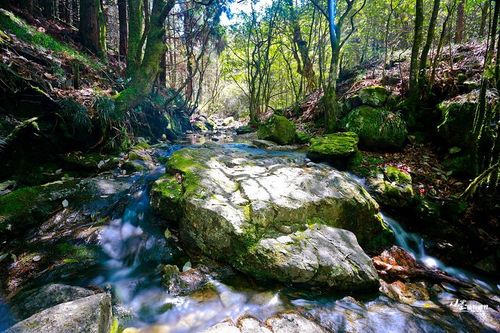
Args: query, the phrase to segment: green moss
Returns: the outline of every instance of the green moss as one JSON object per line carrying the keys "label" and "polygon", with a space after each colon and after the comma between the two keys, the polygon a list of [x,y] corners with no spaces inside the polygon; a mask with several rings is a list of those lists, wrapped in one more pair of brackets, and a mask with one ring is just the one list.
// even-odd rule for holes
{"label": "green moss", "polygon": [[297,131],[296,134],[296,141],[303,144],[308,143],[309,143],[312,138],[312,136],[305,132],[299,131]]}
{"label": "green moss", "polygon": [[357,147],[358,139],[357,134],[350,132],[345,132],[343,133],[337,133],[311,139],[311,143],[307,153],[308,157],[314,160],[326,160],[337,164],[337,166],[341,167],[345,166],[352,157],[354,157],[358,149]]}
{"label": "green moss", "polygon": [[38,214],[34,214],[33,209],[34,206],[38,201],[43,192],[43,186],[34,186],[32,187],[27,187],[16,190],[0,197],[0,232],[7,230],[16,229],[22,226],[16,224],[23,223],[22,227],[26,227],[32,224],[40,215],[44,216],[49,213],[52,206],[48,207],[45,205],[40,204],[39,207],[40,211],[36,212]]}
{"label": "green moss", "polygon": [[0,28],[5,31],[8,31],[16,36],[20,39],[26,42],[31,43],[49,50],[53,51],[58,54],[65,57],[73,58],[91,67],[99,69],[103,67],[103,65],[86,55],[76,50],[69,45],[58,41],[51,36],[43,32],[38,31],[16,16],[12,13],[3,9],[0,9]]}
{"label": "green moss", "polygon": [[168,175],[162,177],[156,181],[153,187],[153,191],[156,192],[164,198],[167,198],[173,201],[177,202],[181,200],[183,193],[181,184],[177,181],[175,177]]}
{"label": "green moss", "polygon": [[296,133],[296,129],[294,123],[283,116],[273,115],[266,123],[261,125],[258,130],[257,134],[259,139],[268,140],[274,141],[279,144],[285,145],[293,143],[295,139]]}
{"label": "green moss", "polygon": [[408,172],[401,170],[398,168],[394,166],[387,166],[384,171],[387,178],[391,181],[398,182],[396,183],[403,184],[411,184],[412,180],[411,176]]}
{"label": "green moss", "polygon": [[473,142],[472,127],[477,106],[477,93],[473,92],[468,94],[460,96],[451,100],[440,103],[438,107],[442,115],[442,122],[437,128],[441,138],[448,147],[456,146],[463,148],[472,148]]}
{"label": "green moss", "polygon": [[395,243],[395,238],[394,234],[390,228],[386,224],[380,214],[377,214],[377,218],[382,227],[382,231],[374,235],[368,241],[364,248],[369,254],[379,254],[382,249],[389,247]]}
{"label": "green moss", "polygon": [[182,173],[188,173],[193,171],[198,168],[207,168],[196,161],[196,156],[198,152],[194,149],[183,149],[177,151],[172,154],[167,163],[167,167],[172,170],[179,171]]}
{"label": "green moss", "polygon": [[368,105],[376,107],[383,106],[386,102],[389,96],[390,96],[390,92],[385,88],[381,86],[372,86],[364,88],[360,91],[358,95],[361,100],[362,104]]}
{"label": "green moss", "polygon": [[470,154],[456,154],[445,158],[443,162],[443,166],[446,170],[450,171],[453,176],[458,177],[470,177],[474,176],[474,165],[473,160]]}
{"label": "green moss", "polygon": [[391,112],[381,108],[375,108],[368,106],[360,106],[349,113],[342,121],[344,129],[358,134],[360,141],[360,145],[370,149],[399,149],[403,147],[407,137],[407,129],[405,123],[399,114]]}
{"label": "green moss", "polygon": [[251,204],[248,204],[243,207],[243,212],[245,220],[250,221],[252,218],[252,208]]}
{"label": "green moss", "polygon": [[69,243],[58,243],[53,250],[53,256],[60,258],[66,263],[75,263],[90,260],[96,259],[99,255],[100,248],[96,245],[77,245]]}

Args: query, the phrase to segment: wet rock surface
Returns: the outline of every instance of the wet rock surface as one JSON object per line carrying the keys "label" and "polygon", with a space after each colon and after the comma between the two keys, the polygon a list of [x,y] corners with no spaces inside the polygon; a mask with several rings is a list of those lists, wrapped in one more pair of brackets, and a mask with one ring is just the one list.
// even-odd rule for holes
{"label": "wet rock surface", "polygon": [[93,291],[79,287],[60,284],[50,284],[43,287],[20,293],[10,303],[14,305],[11,308],[13,314],[20,319],[25,319],[38,312],[59,304],[94,295]]}
{"label": "wet rock surface", "polygon": [[210,257],[227,261],[240,270],[259,278],[299,283],[322,285],[342,289],[362,289],[377,285],[375,271],[356,240],[368,249],[376,236],[385,234],[378,216],[378,206],[362,188],[344,174],[326,166],[307,165],[303,159],[276,155],[262,156],[236,149],[222,149],[215,147],[194,149],[184,149],[174,153],[168,163],[169,172],[175,176],[168,175],[158,181],[152,189],[168,184],[179,189],[172,198],[172,191],[166,191],[170,197],[166,204],[176,204],[181,206],[179,220],[182,238],[186,244],[193,244]]}
{"label": "wet rock surface", "polygon": [[64,333],[70,332],[79,333],[104,333],[109,332],[112,317],[111,308],[111,299],[109,295],[103,293],[95,295],[60,304],[37,313],[6,330],[6,333],[31,333],[39,332]]}

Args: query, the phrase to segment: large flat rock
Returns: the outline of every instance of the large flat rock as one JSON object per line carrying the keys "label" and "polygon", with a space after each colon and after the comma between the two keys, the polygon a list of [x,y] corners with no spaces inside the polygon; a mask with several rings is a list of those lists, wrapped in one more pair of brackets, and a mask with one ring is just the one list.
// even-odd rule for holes
{"label": "large flat rock", "polygon": [[185,243],[193,245],[207,255],[230,263],[235,267],[258,278],[287,282],[329,286],[340,289],[360,289],[378,285],[376,272],[362,248],[369,250],[377,246],[377,242],[388,234],[383,228],[377,204],[364,189],[345,174],[325,165],[309,163],[303,155],[295,153],[266,153],[261,150],[242,147],[233,148],[213,147],[183,149],[173,154],[168,163],[168,175],[156,182],[152,191],[153,204],[165,218],[180,221],[181,235]]}
{"label": "large flat rock", "polygon": [[7,333],[37,333],[41,332],[60,333],[108,333],[110,329],[112,313],[111,312],[111,297],[105,293],[95,295],[60,304],[42,311],[16,324],[4,332]]}

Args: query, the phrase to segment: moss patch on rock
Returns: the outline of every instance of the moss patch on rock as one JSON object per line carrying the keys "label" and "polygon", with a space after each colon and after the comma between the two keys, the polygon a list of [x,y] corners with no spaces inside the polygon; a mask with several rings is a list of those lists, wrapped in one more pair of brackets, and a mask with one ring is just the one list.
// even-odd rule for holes
{"label": "moss patch on rock", "polygon": [[177,222],[180,216],[180,211],[179,211],[183,194],[182,186],[176,178],[175,176],[170,175],[166,175],[154,182],[151,191],[151,206],[162,216],[167,217],[171,217],[171,220]]}
{"label": "moss patch on rock", "polygon": [[273,115],[268,121],[260,126],[257,133],[259,139],[270,140],[282,145],[287,145],[293,143],[295,139],[296,133],[296,129],[294,123],[283,116]]}
{"label": "moss patch on rock", "polygon": [[334,133],[311,139],[311,144],[306,155],[313,160],[320,161],[328,161],[338,166],[346,165],[349,160],[355,155],[358,150],[357,145],[359,140],[357,134],[352,132],[345,132],[341,133]]}
{"label": "moss patch on rock", "polygon": [[389,149],[401,149],[406,141],[408,132],[404,121],[399,114],[391,112],[382,108],[376,108],[369,106],[360,106],[352,111],[343,119],[342,123],[345,130],[354,132],[358,134],[361,146],[370,149],[378,150]]}
{"label": "moss patch on rock", "polygon": [[411,176],[408,172],[401,170],[395,166],[387,166],[384,171],[386,177],[391,181],[397,182],[401,184],[411,184],[412,180]]}

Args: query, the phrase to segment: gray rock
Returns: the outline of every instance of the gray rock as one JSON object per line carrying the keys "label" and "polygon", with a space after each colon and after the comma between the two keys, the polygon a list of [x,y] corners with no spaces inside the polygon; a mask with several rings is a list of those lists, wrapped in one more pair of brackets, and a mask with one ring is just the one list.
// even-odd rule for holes
{"label": "gray rock", "polygon": [[305,332],[317,333],[328,332],[320,326],[314,322],[300,315],[293,313],[287,313],[278,315],[268,319],[265,323],[270,326],[273,333],[300,333]]}
{"label": "gray rock", "polygon": [[315,303],[307,313],[308,317],[313,318],[317,323],[333,332],[362,333],[388,333],[411,332],[493,332],[498,330],[498,324],[495,324],[495,319],[498,323],[498,316],[491,316],[485,320],[488,324],[474,318],[467,312],[455,313],[438,304],[427,302],[427,307],[416,307],[396,302],[381,296],[364,304],[351,297],[346,297],[332,304],[318,307]]}
{"label": "gray rock", "polygon": [[205,333],[326,333],[327,331],[314,322],[296,313],[282,313],[269,318],[264,323],[254,318],[248,317],[240,318],[236,324],[229,320],[217,324],[202,332]]}
{"label": "gray rock", "polygon": [[49,284],[39,289],[27,291],[20,294],[14,298],[12,307],[11,309],[17,318],[24,319],[29,317],[36,313],[59,304],[94,295],[93,291],[79,287],[60,284]]}
{"label": "gray rock", "polygon": [[[378,205],[363,188],[341,172],[323,165],[308,167],[304,156],[289,154],[258,155],[238,149],[213,148],[183,149],[173,154],[168,163],[169,172],[183,175],[174,179],[170,175],[154,184],[153,193],[161,193],[162,188],[166,196],[180,196],[174,199],[170,197],[163,205],[180,205],[178,220],[185,243],[194,245],[207,255],[217,259],[227,261],[235,267],[258,278],[326,286],[343,289],[374,287],[378,284],[373,266],[357,242],[356,237],[365,249],[371,249],[375,238],[386,235],[378,213]],[[180,178],[182,191],[172,191],[168,183],[177,184]],[[173,216],[163,216],[169,220]]]}
{"label": "gray rock", "polygon": [[104,293],[99,294],[64,303],[42,311],[18,323],[4,332],[7,333],[37,333],[41,332],[60,333],[108,333],[111,326],[112,311],[111,310],[111,297]]}

